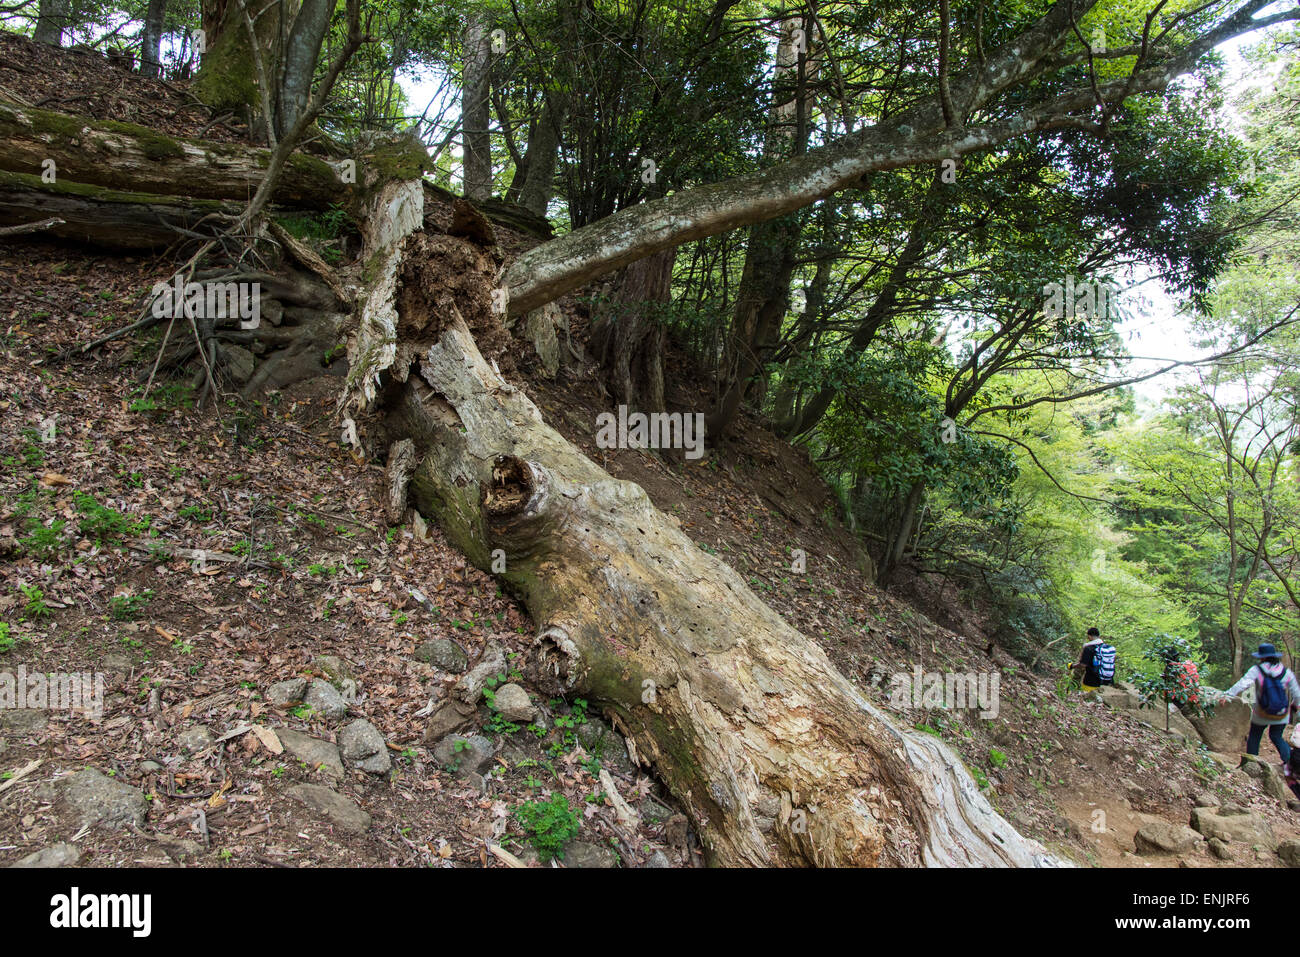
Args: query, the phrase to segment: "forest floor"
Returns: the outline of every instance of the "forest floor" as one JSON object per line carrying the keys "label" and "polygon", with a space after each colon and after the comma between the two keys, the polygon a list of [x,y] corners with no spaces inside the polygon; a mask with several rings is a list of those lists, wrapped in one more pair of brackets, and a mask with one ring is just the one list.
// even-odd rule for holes
{"label": "forest floor", "polygon": [[[0,247],[0,658],[0,673],[102,673],[107,682],[103,714],[29,708],[0,710],[0,866],[64,842],[94,866],[506,866],[490,849],[497,844],[529,863],[540,863],[517,814],[562,793],[581,821],[564,862],[590,866],[699,866],[704,856],[672,799],[583,701],[536,700],[540,715],[530,726],[482,710],[483,752],[425,742],[423,711],[495,642],[511,655],[502,680],[524,684],[514,665],[527,657],[534,626],[520,606],[432,529],[388,526],[381,503],[383,468],[343,447],[335,412],[342,376],[313,379],[248,405],[231,398],[197,411],[187,383],[164,378],[142,395],[161,334],[117,340],[84,356],[56,356],[135,319],[150,288],[172,271],[163,258],[112,256],[29,238]],[[731,564],[763,599],[823,646],[836,665],[900,722],[937,734],[954,747],[1008,821],[1064,858],[1084,866],[1279,866],[1277,855],[1249,844],[1230,844],[1225,860],[1206,851],[1137,856],[1133,834],[1146,823],[1187,824],[1195,798],[1207,792],[1259,815],[1279,841],[1300,836],[1299,817],[1246,776],[1172,736],[1059,687],[988,641],[984,615],[930,581],[912,582],[913,603],[874,587],[866,555],[837,520],[837,503],[804,454],[745,418],[727,444],[692,462],[672,453],[595,448],[595,415],[612,407],[584,359],[585,306],[572,297],[561,302],[573,339],[564,370],[548,379],[519,342],[514,375],[553,426],[615,476],[637,482],[704,548]],[[998,713],[895,706],[893,678],[914,671],[999,676]],[[111,66],[92,62],[44,94],[8,38],[0,42],[0,83],[53,108],[111,110]],[[382,736],[388,767],[364,772],[357,764],[358,720]],[[638,831],[620,826],[597,774],[603,768],[641,817]],[[710,402],[678,372],[670,396],[673,410],[702,410]],[[313,691],[304,703],[285,683],[299,679]],[[148,124],[157,117],[147,108],[119,118]],[[134,77],[124,103],[144,96]],[[536,241],[503,234],[507,248]]]}

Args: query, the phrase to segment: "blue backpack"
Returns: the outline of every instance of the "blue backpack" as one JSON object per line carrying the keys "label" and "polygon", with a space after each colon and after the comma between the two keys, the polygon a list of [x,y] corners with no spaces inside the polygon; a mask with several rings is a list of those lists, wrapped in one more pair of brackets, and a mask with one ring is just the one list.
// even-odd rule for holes
{"label": "blue backpack", "polygon": [[1097,647],[1094,653],[1093,664],[1102,683],[1107,684],[1113,680],[1115,672],[1116,648],[1108,643],[1102,642]]}
{"label": "blue backpack", "polygon": [[1256,689],[1256,707],[1266,719],[1278,720],[1286,717],[1289,711],[1290,698],[1284,682],[1289,673],[1284,670],[1279,678],[1267,673],[1259,667]]}

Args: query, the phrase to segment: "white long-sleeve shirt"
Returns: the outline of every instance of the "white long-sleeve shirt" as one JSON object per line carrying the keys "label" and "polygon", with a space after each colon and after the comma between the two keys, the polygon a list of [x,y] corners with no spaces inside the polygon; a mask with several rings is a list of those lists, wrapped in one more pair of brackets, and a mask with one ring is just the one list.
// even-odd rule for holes
{"label": "white long-sleeve shirt", "polygon": [[[1300,683],[1292,672],[1280,663],[1274,664],[1262,662],[1251,667],[1240,680],[1224,693],[1230,696],[1238,695],[1248,687],[1255,688],[1261,676],[1261,669],[1268,668],[1264,673],[1281,680],[1286,688],[1291,706],[1300,706]],[[1286,724],[1289,719],[1285,716],[1279,719],[1266,717],[1259,709],[1258,700],[1252,703],[1252,723],[1262,725]]]}

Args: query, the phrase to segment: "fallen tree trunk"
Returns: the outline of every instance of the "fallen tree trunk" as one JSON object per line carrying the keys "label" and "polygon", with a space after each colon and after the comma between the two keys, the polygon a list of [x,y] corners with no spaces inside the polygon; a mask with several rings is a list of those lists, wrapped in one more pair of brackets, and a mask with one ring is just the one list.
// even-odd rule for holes
{"label": "fallen tree trunk", "polygon": [[[0,169],[39,175],[50,167],[58,179],[134,192],[189,196],[199,199],[248,200],[266,175],[270,152],[240,144],[225,144],[165,135],[147,127],[112,121],[101,121],[0,102]],[[321,209],[351,200],[356,188],[341,177],[342,165],[300,153],[291,156],[275,192],[274,201],[305,208]],[[364,168],[365,158],[358,159],[357,168]]]}
{"label": "fallen tree trunk", "polygon": [[47,235],[119,250],[137,250],[167,247],[197,230],[205,229],[205,220],[215,224],[232,221],[240,210],[236,205],[215,200],[194,200],[189,197],[127,192],[65,181],[45,184],[37,175],[0,172],[0,223],[6,226],[23,225],[54,216],[63,222],[46,230]]}
{"label": "fallen tree trunk", "polygon": [[[731,568],[703,552],[633,484],[610,477],[543,422],[535,405],[485,361],[453,297],[425,300],[408,285],[399,292],[402,358],[389,369],[379,398],[390,440],[412,439],[421,457],[408,492],[419,511],[437,517],[448,537],[482,568],[489,569],[495,549],[505,552],[505,575],[539,625],[533,668],[602,708],[627,737],[638,761],[652,765],[690,814],[715,865],[1033,865],[1051,862],[1040,846],[1020,836],[994,812],[952,751],[931,736],[900,730],[833,667],[822,651],[760,601]],[[474,320],[477,327],[488,308],[486,282]]]}

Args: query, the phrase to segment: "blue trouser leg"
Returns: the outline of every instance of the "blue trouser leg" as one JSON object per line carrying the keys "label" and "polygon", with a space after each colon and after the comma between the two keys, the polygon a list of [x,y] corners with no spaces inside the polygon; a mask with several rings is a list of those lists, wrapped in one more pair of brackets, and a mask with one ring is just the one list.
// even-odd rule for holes
{"label": "blue trouser leg", "polygon": [[1252,722],[1250,726],[1247,742],[1247,754],[1258,756],[1259,750],[1265,725],[1257,724]]}
{"label": "blue trouser leg", "polygon": [[1269,725],[1269,731],[1270,739],[1276,747],[1283,762],[1284,763],[1288,762],[1290,755],[1290,747],[1285,738],[1284,733],[1287,726],[1284,724]]}

